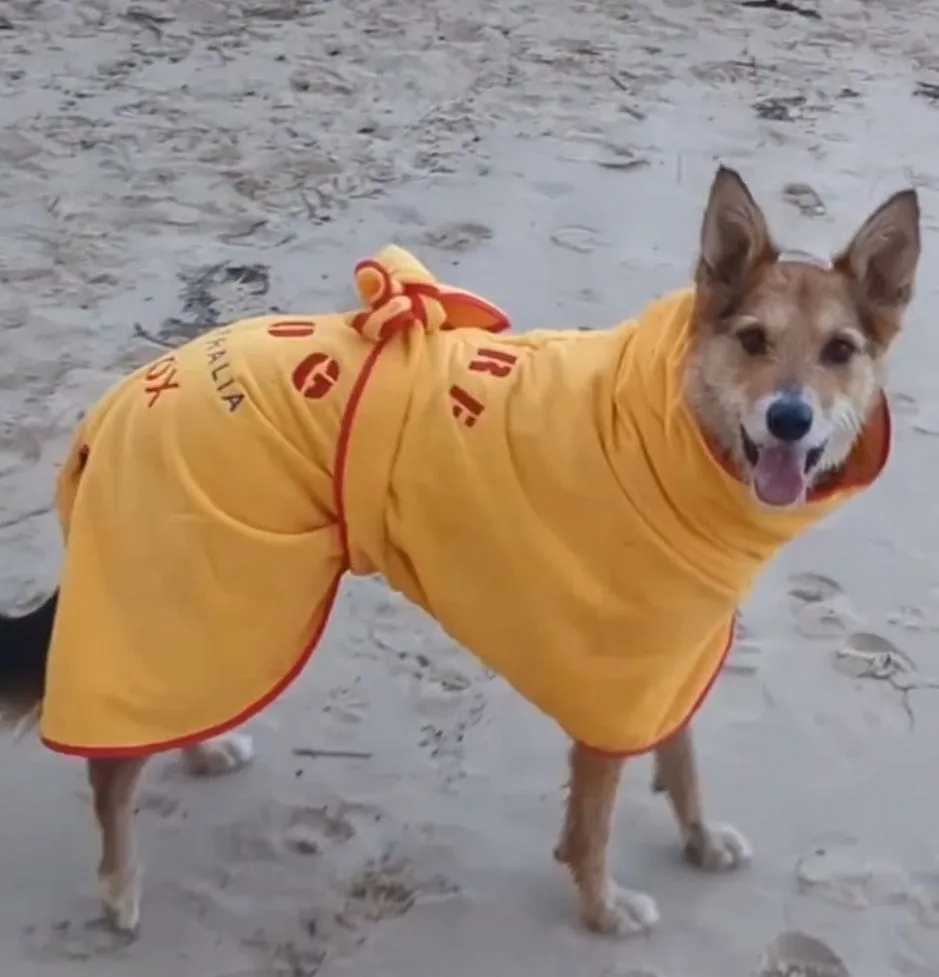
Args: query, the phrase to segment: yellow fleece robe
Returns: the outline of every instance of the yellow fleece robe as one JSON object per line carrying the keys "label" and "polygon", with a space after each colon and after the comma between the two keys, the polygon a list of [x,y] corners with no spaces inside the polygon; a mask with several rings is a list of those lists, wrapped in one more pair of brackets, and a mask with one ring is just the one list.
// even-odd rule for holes
{"label": "yellow fleece robe", "polygon": [[356,269],[364,310],[346,315],[254,318],[213,332],[150,364],[116,386],[85,418],[59,479],[58,506],[67,544],[59,605],[50,652],[41,734],[51,748],[81,755],[126,755],[175,747],[238,725],[277,696],[302,668],[323,630],[342,574],[379,573],[577,740],[610,753],[642,752],[681,728],[706,694],[730,642],[735,605],[778,549],[878,475],[885,461],[890,432],[885,404],[864,433],[841,482],[796,511],[769,512],[715,459],[683,401],[682,382],[693,293],[681,291],[650,306],[638,319],[611,330],[495,336],[507,324],[500,311],[476,296],[441,285],[409,254],[391,247]]}

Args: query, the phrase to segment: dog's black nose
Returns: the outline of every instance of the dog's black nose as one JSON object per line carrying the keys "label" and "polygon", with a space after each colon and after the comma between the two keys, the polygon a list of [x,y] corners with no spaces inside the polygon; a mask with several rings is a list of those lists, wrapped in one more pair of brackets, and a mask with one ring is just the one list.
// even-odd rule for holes
{"label": "dog's black nose", "polygon": [[766,420],[768,430],[775,438],[785,442],[796,442],[805,436],[810,430],[813,419],[812,407],[802,398],[797,395],[784,394],[773,401],[767,411]]}

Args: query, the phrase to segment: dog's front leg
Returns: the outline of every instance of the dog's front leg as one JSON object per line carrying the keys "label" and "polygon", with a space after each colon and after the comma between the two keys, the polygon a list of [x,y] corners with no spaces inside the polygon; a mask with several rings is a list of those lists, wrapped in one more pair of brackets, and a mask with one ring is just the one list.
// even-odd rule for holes
{"label": "dog's front leg", "polygon": [[609,845],[617,793],[623,763],[622,759],[598,753],[576,743],[571,750],[570,791],[564,827],[555,855],[557,860],[569,866],[579,891],[582,917],[590,929],[609,935],[623,937],[649,930],[659,919],[655,901],[645,894],[620,888],[612,879],[609,868]]}
{"label": "dog's front leg", "polygon": [[686,727],[656,751],[655,770],[653,789],[658,792],[666,792],[682,833],[685,857],[693,865],[711,871],[730,871],[745,865],[752,858],[752,850],[747,840],[732,825],[708,824],[703,820],[695,759],[690,729]]}

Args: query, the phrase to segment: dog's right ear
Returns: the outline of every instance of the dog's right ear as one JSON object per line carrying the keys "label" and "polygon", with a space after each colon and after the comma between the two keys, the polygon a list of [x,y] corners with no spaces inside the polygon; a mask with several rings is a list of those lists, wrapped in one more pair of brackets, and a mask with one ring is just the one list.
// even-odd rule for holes
{"label": "dog's right ear", "polygon": [[722,292],[730,301],[750,274],[758,265],[773,262],[778,258],[778,252],[771,239],[765,217],[740,175],[729,167],[719,166],[712,184],[701,230],[700,250],[695,275],[698,288]]}

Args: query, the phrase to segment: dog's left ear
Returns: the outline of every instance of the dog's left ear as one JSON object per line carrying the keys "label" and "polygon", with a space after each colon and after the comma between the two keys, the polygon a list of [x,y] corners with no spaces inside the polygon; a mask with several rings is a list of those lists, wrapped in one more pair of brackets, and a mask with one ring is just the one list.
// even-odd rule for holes
{"label": "dog's left ear", "polygon": [[919,204],[916,190],[909,189],[894,194],[867,219],[849,244],[833,261],[834,268],[851,279],[856,285],[861,302],[869,314],[872,338],[883,345],[887,344],[899,328],[901,315],[912,298],[915,275],[921,249]]}

